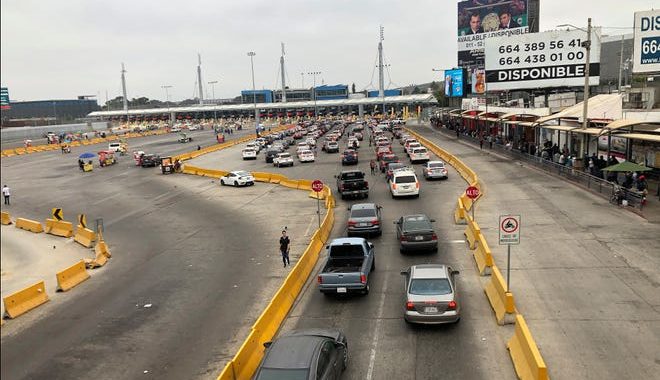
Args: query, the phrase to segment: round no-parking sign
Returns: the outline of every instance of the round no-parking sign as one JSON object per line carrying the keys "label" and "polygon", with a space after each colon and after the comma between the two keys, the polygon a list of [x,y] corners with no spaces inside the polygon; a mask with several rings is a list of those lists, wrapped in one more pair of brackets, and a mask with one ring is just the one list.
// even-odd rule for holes
{"label": "round no-parking sign", "polygon": [[499,245],[514,245],[520,243],[520,215],[501,215],[499,219]]}

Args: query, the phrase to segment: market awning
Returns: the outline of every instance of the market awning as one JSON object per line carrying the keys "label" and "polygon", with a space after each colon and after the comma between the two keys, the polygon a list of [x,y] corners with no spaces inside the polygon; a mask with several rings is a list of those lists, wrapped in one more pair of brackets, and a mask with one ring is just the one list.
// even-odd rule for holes
{"label": "market awning", "polygon": [[546,129],[562,131],[569,132],[580,128],[575,126],[559,125],[542,125],[538,127],[540,127]]}
{"label": "market awning", "polygon": [[[610,119],[615,120],[621,118],[623,113],[622,108],[622,96],[618,94],[602,94],[589,98],[587,119]],[[539,118],[536,123],[540,124],[561,118],[573,118],[579,120],[582,118],[583,112],[583,101],[573,106],[567,108],[555,114]]]}
{"label": "market awning", "polygon": [[450,110],[449,113],[450,115],[455,116],[461,113],[461,109],[452,109],[454,110]]}
{"label": "market awning", "polygon": [[588,128],[584,129],[580,128],[577,128],[571,132],[598,136],[601,133],[602,129],[600,128]]}
{"label": "market awning", "polygon": [[647,121],[628,119],[620,119],[612,122],[603,127],[602,134],[604,134],[618,130],[623,128],[632,127],[639,125],[656,125],[660,126],[660,121],[655,122],[651,121]]}
{"label": "market awning", "polygon": [[660,143],[660,135],[647,134],[641,133],[630,133],[626,134],[617,134],[616,137],[621,137],[629,139],[647,141]]}

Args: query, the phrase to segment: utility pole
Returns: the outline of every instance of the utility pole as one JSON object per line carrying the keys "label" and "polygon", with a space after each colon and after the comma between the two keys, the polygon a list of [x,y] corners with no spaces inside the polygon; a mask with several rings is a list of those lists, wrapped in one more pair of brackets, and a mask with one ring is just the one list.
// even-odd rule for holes
{"label": "utility pole", "polygon": [[125,75],[126,71],[124,65],[124,63],[122,63],[121,78],[123,97],[123,110],[127,115],[128,107],[127,93],[126,86]]}
{"label": "utility pole", "polygon": [[312,75],[313,77],[313,92],[314,104],[315,114],[315,118],[318,118],[317,98],[316,93],[316,75],[319,75],[323,73],[319,71],[314,71],[316,72],[308,72],[308,75]]}
{"label": "utility pole", "polygon": [[162,85],[161,88],[163,88],[165,90],[166,96],[166,101],[168,112],[169,115],[170,113],[170,126],[174,125],[173,124],[172,116],[170,112],[169,91],[170,90],[168,89],[173,87],[170,85]]}
{"label": "utility pole", "polygon": [[[591,18],[588,18],[587,35],[587,40],[582,43],[582,47],[586,48],[585,73],[584,92],[583,113],[583,117],[582,128],[583,130],[588,128],[588,104],[589,94],[590,62],[591,40]],[[584,152],[584,147],[582,149]]]}
{"label": "utility pole", "polygon": [[246,54],[250,57],[251,65],[252,78],[253,96],[254,107],[255,121],[255,129],[257,132],[257,136],[259,133],[259,115],[256,104],[256,91],[255,84],[254,71],[253,58],[256,54],[257,53],[251,51]]}
{"label": "utility pole", "polygon": [[218,83],[217,79],[216,81],[212,81],[208,82],[212,87],[212,92],[214,107],[214,122],[216,121],[217,117],[217,104],[215,100],[216,99],[215,96],[214,88],[216,83]]}
{"label": "utility pole", "polygon": [[285,74],[284,56],[285,54],[284,43],[281,43],[282,54],[280,60],[281,67],[282,85],[282,102],[285,103],[287,102],[286,95]]}
{"label": "utility pole", "polygon": [[382,25],[380,27],[380,38],[378,46],[378,51],[379,73],[379,96],[382,100],[382,112],[384,118],[385,116],[385,105],[384,82],[383,49],[382,41],[384,40],[384,29]]}
{"label": "utility pole", "polygon": [[201,56],[198,52],[198,61],[197,72],[198,80],[197,78],[199,89],[199,104],[203,106],[203,87],[202,83],[201,64]]}
{"label": "utility pole", "polygon": [[624,43],[624,36],[622,33],[621,37],[620,56],[620,57],[618,81],[618,92],[620,95],[622,88],[622,77],[623,63]]}

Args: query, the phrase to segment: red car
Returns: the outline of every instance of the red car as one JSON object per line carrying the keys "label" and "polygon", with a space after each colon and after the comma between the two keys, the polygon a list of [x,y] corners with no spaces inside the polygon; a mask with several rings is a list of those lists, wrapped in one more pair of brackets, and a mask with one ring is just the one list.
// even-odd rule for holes
{"label": "red car", "polygon": [[381,156],[379,160],[379,167],[381,172],[385,172],[386,168],[389,163],[398,163],[400,162],[399,157],[393,154],[386,154],[382,156]]}
{"label": "red car", "polygon": [[379,160],[385,155],[393,154],[390,146],[385,146],[387,147],[379,147],[376,149],[376,153],[377,157]]}

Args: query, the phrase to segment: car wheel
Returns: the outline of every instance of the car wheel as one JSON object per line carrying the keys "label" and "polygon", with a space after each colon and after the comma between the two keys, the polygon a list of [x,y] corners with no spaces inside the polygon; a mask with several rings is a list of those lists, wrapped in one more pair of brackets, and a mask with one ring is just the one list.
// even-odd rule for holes
{"label": "car wheel", "polygon": [[342,366],[342,371],[343,371],[347,368],[348,358],[349,360],[348,348],[348,344],[345,340],[344,343],[344,352]]}
{"label": "car wheel", "polygon": [[239,186],[237,181],[234,181],[234,186],[237,187]]}
{"label": "car wheel", "polygon": [[371,271],[375,271],[376,267],[375,262],[375,258],[372,262]]}
{"label": "car wheel", "polygon": [[224,186],[225,186],[225,184],[224,180],[221,180],[221,185]]}
{"label": "car wheel", "polygon": [[370,290],[369,284],[367,284],[366,287],[363,292],[364,295],[368,295]]}
{"label": "car wheel", "polygon": [[419,198],[419,193],[417,194],[416,195],[415,193],[414,198]]}
{"label": "car wheel", "polygon": [[365,200],[366,199],[370,196],[369,195],[367,192],[364,196]]}

